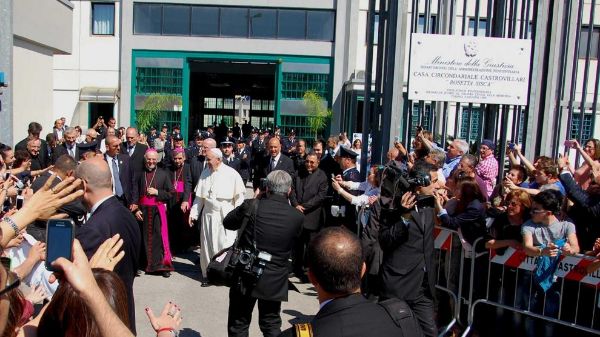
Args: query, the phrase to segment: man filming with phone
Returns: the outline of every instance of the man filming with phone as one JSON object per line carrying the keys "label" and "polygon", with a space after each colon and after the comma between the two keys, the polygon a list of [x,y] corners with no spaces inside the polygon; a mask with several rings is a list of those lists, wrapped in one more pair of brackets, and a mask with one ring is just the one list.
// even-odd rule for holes
{"label": "man filming with phone", "polygon": [[288,283],[289,259],[295,241],[301,233],[304,216],[298,210],[291,206],[288,198],[291,192],[292,178],[286,171],[276,170],[268,174],[266,178],[266,192],[261,192],[259,200],[251,199],[246,201],[227,215],[223,221],[224,227],[230,230],[238,230],[246,216],[250,219],[240,237],[238,247],[248,251],[252,261],[248,263],[252,268],[244,268],[245,272],[240,275],[242,280],[240,287],[233,285],[229,293],[228,336],[248,336],[248,331],[254,307],[257,301],[259,309],[259,325],[264,337],[279,336],[282,322],[280,316],[281,302],[288,300]]}

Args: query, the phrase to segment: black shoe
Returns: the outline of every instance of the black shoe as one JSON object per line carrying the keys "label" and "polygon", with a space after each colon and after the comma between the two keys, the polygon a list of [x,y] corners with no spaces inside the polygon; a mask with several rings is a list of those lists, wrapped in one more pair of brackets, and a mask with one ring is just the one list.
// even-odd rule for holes
{"label": "black shoe", "polygon": [[208,282],[201,282],[201,287],[208,287],[212,285]]}
{"label": "black shoe", "polygon": [[166,272],[162,272],[162,276],[165,278],[169,278],[171,275],[172,274],[168,271],[164,271]]}

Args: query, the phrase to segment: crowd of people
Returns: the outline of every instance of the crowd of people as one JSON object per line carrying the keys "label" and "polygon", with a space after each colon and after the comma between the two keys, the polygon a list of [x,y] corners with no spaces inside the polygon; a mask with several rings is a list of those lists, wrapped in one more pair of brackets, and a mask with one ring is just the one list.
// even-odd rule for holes
{"label": "crowd of people", "polygon": [[[297,138],[293,129],[283,136],[279,128],[259,130],[246,123],[228,128],[224,123],[196,132],[186,145],[179,126],[154,128],[145,136],[133,127],[117,127],[115,118],[99,119],[83,136],[81,127],[66,127],[64,118],[57,120],[51,133],[41,140],[42,126],[34,121],[29,125],[28,136],[13,147],[0,145],[2,184],[0,198],[5,199],[1,226],[3,255],[12,261],[1,273],[9,279],[2,294],[11,304],[1,309],[11,317],[4,336],[26,334],[29,325],[39,332],[92,330],[104,337],[106,318],[126,328],[124,333],[135,334],[133,283],[139,273],[169,277],[174,268],[173,255],[198,249],[203,288],[212,285],[207,271],[212,258],[235,243],[250,254],[250,269],[240,265],[237,282],[231,286],[229,297],[228,336],[247,336],[254,305],[258,303],[259,325],[265,337],[281,334],[281,301],[287,301],[288,279],[291,272],[302,282],[310,282],[316,287],[321,309],[309,328],[318,336],[349,336],[331,326],[351,326],[356,336],[365,331],[380,331],[385,335],[438,335],[434,249],[434,226],[457,230],[461,242],[456,248],[474,251],[512,247],[539,258],[538,269],[552,270],[557,256],[584,253],[596,257],[588,271],[600,268],[600,230],[596,223],[600,213],[600,141],[591,138],[583,147],[573,139],[564,144],[583,158],[583,165],[572,166],[567,153],[559,158],[539,157],[529,162],[517,144],[506,144],[509,169],[505,177],[498,179],[499,166],[506,162],[495,154],[499,144],[486,138],[472,154],[468,142],[457,138],[440,147],[431,132],[418,129],[409,150],[399,141],[387,152],[387,162],[370,164],[362,180],[358,165],[361,151],[360,139],[351,143],[344,133],[311,143]],[[53,262],[64,271],[56,283],[52,272],[45,268],[46,221],[54,213],[66,214],[76,225],[73,261],[63,259]],[[556,318],[560,288],[553,279],[536,276],[531,294],[533,311]],[[176,331],[181,321],[179,308],[168,303],[159,318],[147,311],[157,333]],[[332,307],[348,308],[346,319],[330,324],[326,314],[342,315]],[[33,320],[30,303],[53,298]],[[376,318],[358,326],[348,318],[361,312]],[[79,310],[87,319],[75,322],[64,319],[69,310]],[[13,286],[21,279],[33,289],[26,297]],[[385,186],[392,174],[400,175],[406,185]],[[410,321],[399,324],[398,313],[409,311]],[[246,187],[254,190],[254,198],[247,199]]]}

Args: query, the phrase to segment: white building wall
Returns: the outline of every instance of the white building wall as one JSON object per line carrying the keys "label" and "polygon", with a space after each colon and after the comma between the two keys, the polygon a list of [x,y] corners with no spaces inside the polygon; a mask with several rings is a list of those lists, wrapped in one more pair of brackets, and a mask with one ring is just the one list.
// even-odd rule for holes
{"label": "white building wall", "polygon": [[66,117],[68,125],[80,125],[85,129],[88,124],[88,102],[79,102],[79,91],[85,87],[118,88],[119,82],[119,41],[120,21],[119,2],[115,2],[115,23],[114,36],[92,35],[91,26],[92,10],[91,1],[73,1],[74,6],[73,15],[73,51],[71,55],[58,55],[54,57],[54,100],[53,118]]}
{"label": "white building wall", "polygon": [[13,33],[14,37],[13,48],[13,81],[11,88],[13,95],[13,142],[16,143],[27,136],[27,128],[29,123],[33,121],[39,122],[44,129],[43,134],[51,132],[54,120],[53,115],[53,55],[70,53],[72,49],[72,3],[66,0],[21,0],[13,2]]}
{"label": "white building wall", "polygon": [[35,121],[43,125],[42,138],[46,133],[51,132],[53,124],[52,109],[53,102],[52,91],[53,74],[52,73],[52,63],[53,51],[48,48],[33,44],[27,41],[15,38],[13,49],[13,81],[12,85],[13,95],[13,142],[16,143],[27,136],[27,129],[30,122]]}

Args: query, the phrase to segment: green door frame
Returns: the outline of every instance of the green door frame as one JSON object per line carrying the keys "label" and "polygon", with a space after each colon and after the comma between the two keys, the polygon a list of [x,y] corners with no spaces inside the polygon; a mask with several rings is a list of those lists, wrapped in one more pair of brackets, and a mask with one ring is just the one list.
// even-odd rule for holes
{"label": "green door frame", "polygon": [[[181,120],[182,134],[187,143],[188,138],[189,116],[189,105],[190,65],[190,61],[200,59],[210,61],[221,61],[258,62],[270,62],[276,64],[275,82],[275,103],[274,120],[278,126],[281,122],[281,106],[283,71],[283,63],[303,63],[328,64],[333,70],[333,59],[329,57],[305,56],[294,56],[267,54],[248,54],[236,53],[214,52],[159,51],[156,50],[132,50],[131,93],[130,124],[136,125],[135,99],[136,91],[136,81],[135,76],[137,68],[135,62],[137,57],[156,58],[178,58],[183,60],[182,103],[183,104],[181,116]],[[330,77],[330,83],[333,76],[331,72]]]}

